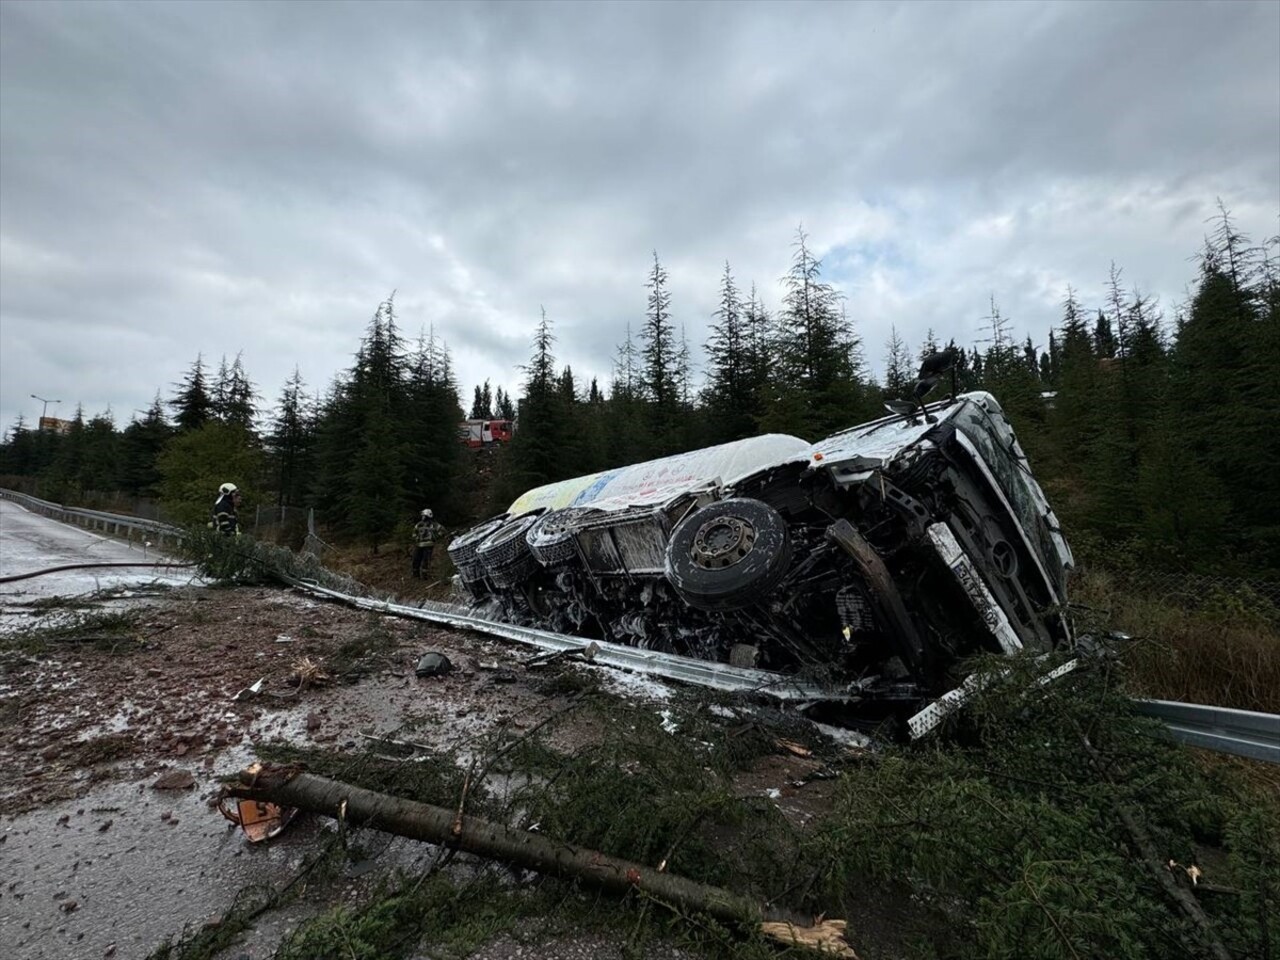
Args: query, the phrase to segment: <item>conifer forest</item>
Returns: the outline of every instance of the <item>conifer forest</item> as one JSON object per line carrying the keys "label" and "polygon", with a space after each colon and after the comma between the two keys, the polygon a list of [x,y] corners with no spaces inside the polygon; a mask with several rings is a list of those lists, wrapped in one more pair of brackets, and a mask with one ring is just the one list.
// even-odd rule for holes
{"label": "conifer forest", "polygon": [[[234,477],[249,504],[293,516],[308,507],[331,539],[378,548],[394,540],[425,504],[452,528],[498,511],[531,486],[764,433],[789,433],[811,441],[884,414],[883,402],[909,393],[920,358],[949,345],[959,348],[958,388],[993,392],[1008,413],[1079,557],[1104,568],[1112,558],[1158,570],[1266,578],[1280,570],[1280,398],[1274,390],[1274,358],[1280,355],[1280,269],[1277,242],[1241,236],[1224,208],[1192,260],[1186,302],[1163,305],[1126,283],[1122,265],[1065,289],[1057,315],[1041,330],[1029,319],[1003,316],[995,290],[974,343],[934,330],[919,344],[893,333],[887,343],[867,343],[838,290],[825,280],[810,237],[797,229],[790,263],[776,285],[736,276],[726,261],[699,368],[695,370],[678,298],[657,253],[644,273],[645,298],[622,330],[611,373],[589,378],[557,362],[556,318],[533,312],[528,362],[478,385],[457,382],[448,345],[429,331],[414,339],[400,327],[393,296],[376,306],[356,345],[354,363],[327,383],[309,382],[299,370],[267,398],[237,357],[197,357],[172,386],[160,386],[147,410],[121,425],[110,412],[77,409],[66,434],[39,431],[22,419],[8,426],[0,452],[0,475],[10,484],[68,504],[121,497],[157,504],[160,515],[179,522],[203,522],[216,483]],[[463,417],[515,419],[514,441],[487,453],[483,483],[456,430]],[[974,328],[973,318],[957,318],[957,327]]]}

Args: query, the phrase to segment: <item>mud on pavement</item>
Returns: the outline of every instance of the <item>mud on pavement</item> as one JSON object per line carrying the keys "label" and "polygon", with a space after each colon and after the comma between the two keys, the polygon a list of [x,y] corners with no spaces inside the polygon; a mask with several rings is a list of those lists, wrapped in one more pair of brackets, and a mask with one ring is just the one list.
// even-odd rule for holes
{"label": "mud on pavement", "polygon": [[[18,612],[26,622],[14,627],[13,611],[0,637],[0,938],[18,958],[146,956],[157,944],[185,929],[217,921],[245,885],[284,883],[326,842],[330,826],[301,817],[276,841],[253,847],[211,807],[221,778],[244,767],[264,744],[279,743],[363,756],[371,746],[404,738],[428,750],[465,755],[468,745],[496,730],[522,731],[564,708],[575,685],[558,686],[522,664],[534,652],[491,639],[354,610],[278,589],[185,587],[154,595],[84,603],[41,603]],[[331,885],[316,884],[300,902],[266,917],[227,956],[266,957],[296,921],[336,902],[359,898],[393,868],[418,869],[434,856],[430,846],[382,837],[376,869],[350,871]],[[745,791],[774,798],[784,813],[804,822],[821,799],[821,785],[802,796],[788,784],[805,774],[812,760],[773,758],[741,784]],[[651,702],[659,715],[671,690],[647,679],[593,668],[589,678],[634,702]],[[442,652],[454,668],[441,677],[417,677],[414,666],[425,651]],[[562,749],[592,738],[592,730],[561,723],[555,735]]]}
{"label": "mud on pavement", "polygon": [[[367,737],[390,734],[411,723],[415,739],[446,749],[494,724],[529,724],[555,701],[531,691],[518,672],[520,651],[478,638],[322,603],[282,590],[250,588],[184,588],[140,603],[110,605],[113,626],[128,622],[112,644],[97,643],[94,605],[81,611],[42,605],[28,611],[29,623],[0,633],[0,878],[0,942],[15,945],[18,957],[138,956],[185,925],[218,917],[241,885],[274,879],[297,867],[317,828],[300,825],[266,848],[249,847],[209,805],[220,777],[242,768],[254,755],[254,745],[279,740],[341,751],[362,748]],[[447,676],[419,679],[413,667],[424,650],[441,651],[456,667]],[[42,626],[84,623],[89,642],[71,630],[50,638]],[[236,701],[235,694],[261,680],[261,693]],[[168,779],[177,789],[156,789]]]}

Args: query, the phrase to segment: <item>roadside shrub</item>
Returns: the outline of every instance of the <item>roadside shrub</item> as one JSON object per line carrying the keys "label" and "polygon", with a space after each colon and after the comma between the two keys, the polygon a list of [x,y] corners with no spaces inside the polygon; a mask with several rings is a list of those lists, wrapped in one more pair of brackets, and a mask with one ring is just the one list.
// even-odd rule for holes
{"label": "roadside shrub", "polygon": [[[1133,713],[1116,670],[1097,663],[1045,687],[1035,686],[1032,663],[1021,663],[953,721],[946,739],[913,748],[894,749],[876,766],[849,769],[841,780],[832,814],[806,849],[823,864],[816,902],[832,903],[864,879],[906,882],[916,895],[947,908],[968,944],[963,955],[1006,960],[1101,957],[1116,960],[1208,955],[1214,937],[1242,955],[1255,955],[1260,936],[1257,918],[1279,906],[1275,860],[1268,860],[1280,803],[1244,783],[1226,782],[1205,772],[1187,751],[1163,738],[1158,723]],[[1214,920],[1211,931],[1204,931],[1181,910],[1161,884],[1159,870],[1188,885],[1184,868],[1199,862],[1202,854],[1240,848],[1209,880],[1251,891],[1249,895],[1202,901]],[[987,666],[1008,669],[1008,660]]]}

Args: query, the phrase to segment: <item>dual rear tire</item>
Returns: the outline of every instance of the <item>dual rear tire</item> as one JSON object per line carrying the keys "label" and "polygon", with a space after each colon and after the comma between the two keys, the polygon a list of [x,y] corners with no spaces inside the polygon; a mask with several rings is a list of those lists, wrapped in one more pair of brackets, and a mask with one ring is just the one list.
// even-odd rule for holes
{"label": "dual rear tire", "polygon": [[686,603],[702,610],[724,612],[758,604],[779,585],[791,565],[792,547],[786,522],[776,510],[761,501],[747,498],[733,498],[715,502],[694,511],[676,526],[667,545],[665,569],[667,579]]}

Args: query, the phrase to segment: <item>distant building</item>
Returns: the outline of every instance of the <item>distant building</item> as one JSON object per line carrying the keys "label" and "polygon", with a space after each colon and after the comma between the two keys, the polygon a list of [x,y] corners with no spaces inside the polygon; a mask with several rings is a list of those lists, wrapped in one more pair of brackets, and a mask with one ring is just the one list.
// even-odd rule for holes
{"label": "distant building", "polygon": [[73,421],[51,417],[43,416],[39,418],[38,425],[39,431],[61,434],[66,434],[70,431]]}

